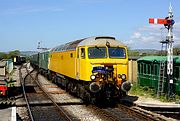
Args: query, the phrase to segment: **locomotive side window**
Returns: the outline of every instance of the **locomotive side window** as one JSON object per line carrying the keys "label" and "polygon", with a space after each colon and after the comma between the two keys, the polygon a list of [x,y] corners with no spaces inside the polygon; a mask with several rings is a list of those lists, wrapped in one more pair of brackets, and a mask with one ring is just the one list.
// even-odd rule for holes
{"label": "locomotive side window", "polygon": [[81,48],[81,58],[84,59],[85,59],[85,48]]}
{"label": "locomotive side window", "polygon": [[106,48],[104,47],[89,47],[88,50],[88,56],[90,59],[97,58],[106,58],[107,56],[106,52]]}
{"label": "locomotive side window", "polygon": [[108,48],[109,53],[109,57],[112,58],[126,58],[125,48],[124,50],[124,48],[116,47],[112,47]]}
{"label": "locomotive side window", "polygon": [[79,58],[79,47],[77,50],[77,58]]}
{"label": "locomotive side window", "polygon": [[70,57],[72,58],[73,57],[73,53],[70,53]]}

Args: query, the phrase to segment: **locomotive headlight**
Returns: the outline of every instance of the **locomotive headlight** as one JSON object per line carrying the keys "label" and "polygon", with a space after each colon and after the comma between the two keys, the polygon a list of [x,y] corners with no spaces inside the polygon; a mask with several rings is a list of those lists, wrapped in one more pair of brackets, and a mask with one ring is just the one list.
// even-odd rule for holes
{"label": "locomotive headlight", "polygon": [[91,80],[95,80],[96,78],[96,76],[94,75],[92,75],[90,76]]}
{"label": "locomotive headlight", "polygon": [[126,75],[124,74],[123,73],[121,78],[123,79],[126,79]]}
{"label": "locomotive headlight", "polygon": [[121,78],[121,74],[118,74],[118,78]]}

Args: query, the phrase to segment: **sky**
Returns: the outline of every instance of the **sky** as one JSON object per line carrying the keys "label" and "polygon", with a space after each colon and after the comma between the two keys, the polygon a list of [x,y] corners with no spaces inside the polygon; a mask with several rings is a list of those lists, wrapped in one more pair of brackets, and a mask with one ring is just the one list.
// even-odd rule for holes
{"label": "sky", "polygon": [[159,25],[149,24],[149,18],[164,18],[168,16],[169,6],[171,2],[175,22],[173,30],[174,40],[174,46],[180,45],[180,0],[111,0],[0,0],[0,52],[6,52],[14,50],[27,51],[36,51],[38,42],[41,42],[41,47],[46,48],[51,48],[68,42],[93,36],[112,36],[126,44],[129,48],[134,49],[160,49],[162,45],[158,42],[166,37],[167,31],[163,25]]}

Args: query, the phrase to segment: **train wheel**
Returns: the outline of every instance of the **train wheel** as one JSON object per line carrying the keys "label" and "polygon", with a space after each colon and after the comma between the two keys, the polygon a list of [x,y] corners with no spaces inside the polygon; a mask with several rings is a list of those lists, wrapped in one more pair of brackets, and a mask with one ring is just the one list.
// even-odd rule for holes
{"label": "train wheel", "polygon": [[56,78],[54,77],[53,76],[52,81],[54,84],[56,81],[55,82]]}
{"label": "train wheel", "polygon": [[71,91],[70,89],[71,93],[76,94],[77,87],[76,84],[75,84],[71,82],[70,84],[71,86]]}
{"label": "train wheel", "polygon": [[83,97],[84,102],[87,104],[89,104],[91,102],[91,98],[90,93],[86,92],[84,92]]}
{"label": "train wheel", "polygon": [[79,98],[80,96],[80,92],[81,94],[80,89],[80,85],[78,84],[76,84],[76,94]]}
{"label": "train wheel", "polygon": [[69,92],[70,92],[71,86],[69,81],[67,79],[66,82],[66,91]]}

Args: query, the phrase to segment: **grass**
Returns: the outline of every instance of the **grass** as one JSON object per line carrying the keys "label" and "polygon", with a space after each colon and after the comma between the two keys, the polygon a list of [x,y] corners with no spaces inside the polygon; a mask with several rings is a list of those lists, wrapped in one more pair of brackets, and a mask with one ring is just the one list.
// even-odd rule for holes
{"label": "grass", "polygon": [[153,88],[139,86],[137,83],[134,83],[129,93],[130,94],[134,95],[139,96],[147,97],[157,99],[163,102],[174,102],[180,104],[180,96],[176,95],[172,98],[167,98],[167,95],[165,94],[161,96],[158,98],[157,97],[156,91],[152,89]]}
{"label": "grass", "polygon": [[142,87],[137,84],[138,83],[134,83],[129,93],[130,94],[141,96],[147,97],[151,97],[151,98],[155,96],[155,91],[153,89],[146,87]]}

